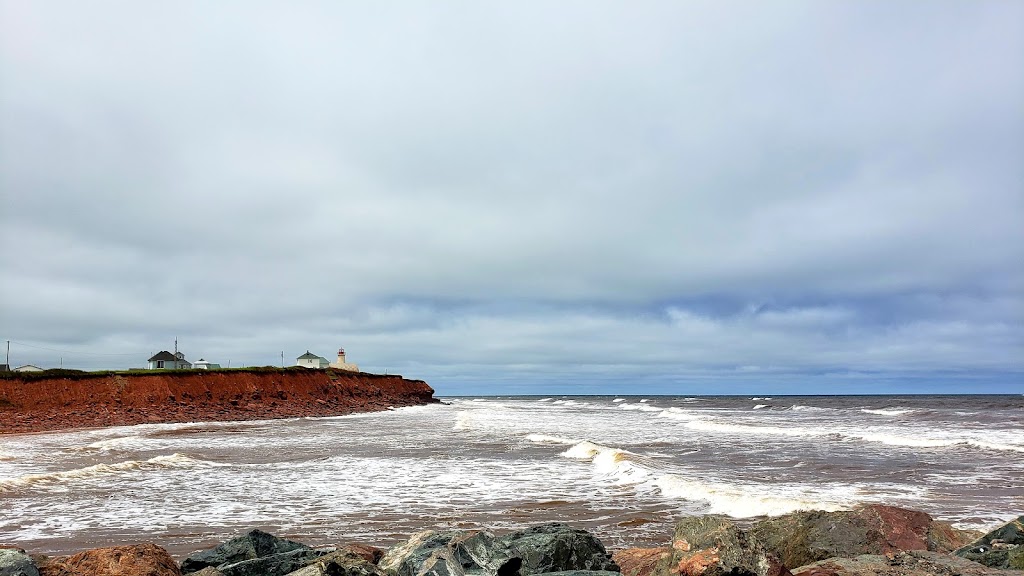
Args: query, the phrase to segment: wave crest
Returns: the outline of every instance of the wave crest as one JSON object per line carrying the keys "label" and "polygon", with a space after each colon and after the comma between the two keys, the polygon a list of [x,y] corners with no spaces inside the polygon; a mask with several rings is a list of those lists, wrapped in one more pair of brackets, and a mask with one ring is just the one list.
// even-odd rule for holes
{"label": "wave crest", "polygon": [[77,480],[93,478],[102,476],[127,472],[179,468],[189,468],[203,466],[219,466],[224,465],[196,459],[180,453],[175,453],[170,455],[159,456],[145,460],[132,460],[110,464],[97,464],[77,469],[39,474],[32,474],[4,480],[0,480],[0,493],[8,492],[30,487],[45,485],[58,485]]}

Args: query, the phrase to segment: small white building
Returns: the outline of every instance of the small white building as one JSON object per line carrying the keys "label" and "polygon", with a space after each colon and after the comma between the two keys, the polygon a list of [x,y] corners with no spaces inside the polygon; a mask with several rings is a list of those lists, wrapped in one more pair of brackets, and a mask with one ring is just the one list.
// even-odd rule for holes
{"label": "small white building", "polygon": [[44,371],[44,369],[33,365],[23,365],[13,369],[14,372],[40,372]]}
{"label": "small white building", "polygon": [[327,359],[313,354],[307,350],[305,354],[297,357],[296,364],[298,366],[302,366],[307,368],[322,369],[329,367],[330,363]]}
{"label": "small white building", "polygon": [[221,368],[220,364],[210,362],[201,358],[193,364],[192,367],[194,369],[219,369]]}
{"label": "small white building", "polygon": [[359,370],[358,365],[346,362],[346,356],[344,348],[339,348],[336,362],[329,363],[331,368],[349,371],[358,372]]}
{"label": "small white building", "polygon": [[173,354],[167,351],[160,351],[148,360],[149,364],[149,369],[192,369],[192,364],[185,359],[184,354],[180,352]]}

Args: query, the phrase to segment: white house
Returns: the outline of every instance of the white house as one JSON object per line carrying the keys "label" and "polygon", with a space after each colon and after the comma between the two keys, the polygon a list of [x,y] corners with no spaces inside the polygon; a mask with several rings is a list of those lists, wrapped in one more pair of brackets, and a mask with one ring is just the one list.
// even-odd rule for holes
{"label": "white house", "polygon": [[192,364],[185,359],[184,354],[180,352],[173,354],[167,351],[160,351],[148,360],[149,364],[149,369],[192,369]]}
{"label": "white house", "polygon": [[330,363],[327,359],[316,355],[314,355],[307,350],[305,354],[298,357],[295,365],[310,368],[321,369],[329,367]]}
{"label": "white house", "polygon": [[347,363],[346,358],[345,351],[343,348],[339,348],[338,352],[337,361],[330,363],[330,367],[337,369],[358,372],[359,370],[358,366],[353,363]]}
{"label": "white house", "polygon": [[23,365],[13,369],[14,372],[41,372],[45,370],[41,368],[33,365]]}
{"label": "white house", "polygon": [[220,364],[210,362],[201,358],[191,366],[195,369],[217,369],[221,368]]}

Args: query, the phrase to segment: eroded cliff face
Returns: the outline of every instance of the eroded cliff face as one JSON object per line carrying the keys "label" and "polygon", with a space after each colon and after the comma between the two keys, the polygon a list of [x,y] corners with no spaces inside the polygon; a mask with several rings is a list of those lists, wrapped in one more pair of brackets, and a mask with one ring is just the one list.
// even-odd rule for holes
{"label": "eroded cliff face", "polygon": [[142,423],[266,419],[271,418],[338,415],[435,402],[432,388],[422,381],[405,379],[396,375],[380,375],[329,370],[288,369],[252,371],[240,370],[104,374],[99,376],[44,377],[0,379],[0,433],[34,432],[70,428],[137,424]]}

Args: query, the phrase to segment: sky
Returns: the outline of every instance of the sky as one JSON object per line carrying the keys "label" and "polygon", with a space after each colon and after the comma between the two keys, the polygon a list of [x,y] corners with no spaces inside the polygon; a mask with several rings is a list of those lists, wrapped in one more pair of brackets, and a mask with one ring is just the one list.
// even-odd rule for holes
{"label": "sky", "polygon": [[141,368],[151,354],[177,346],[190,358],[241,366],[291,363],[307,349],[330,359],[341,346],[363,370],[424,379],[442,395],[559,394],[685,394],[1024,393],[1024,3],[1005,0],[859,1],[474,2],[49,1],[0,1],[0,340],[11,340],[10,364],[87,369]]}

